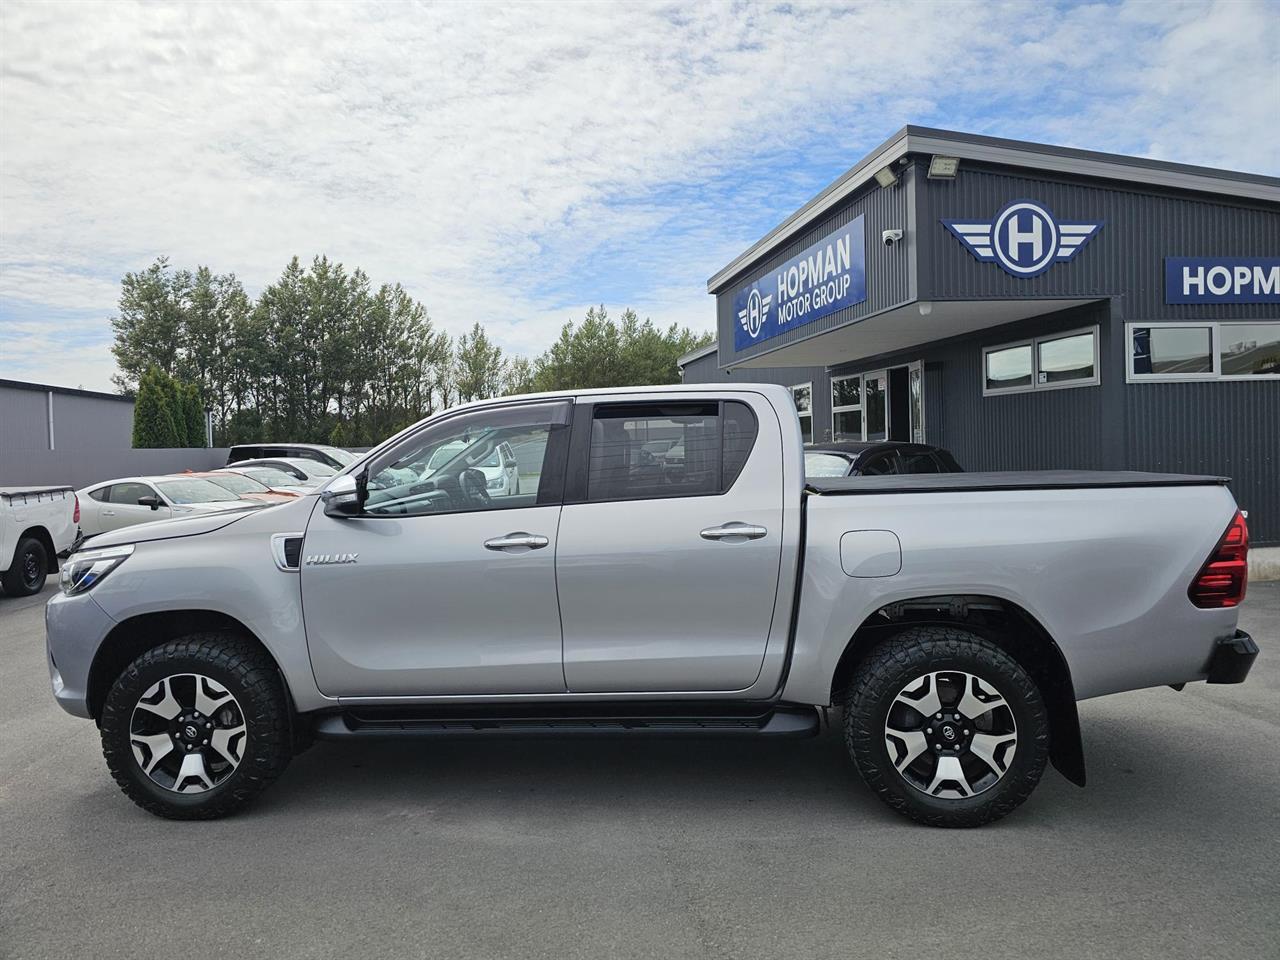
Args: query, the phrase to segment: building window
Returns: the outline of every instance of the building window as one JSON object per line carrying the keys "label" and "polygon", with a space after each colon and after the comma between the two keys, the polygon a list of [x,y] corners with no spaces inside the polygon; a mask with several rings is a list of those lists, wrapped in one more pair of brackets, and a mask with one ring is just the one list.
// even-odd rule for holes
{"label": "building window", "polygon": [[983,353],[984,382],[983,393],[987,395],[1095,385],[1099,383],[1098,328],[1093,327],[1019,342],[984,348]]}
{"label": "building window", "polygon": [[863,434],[862,415],[862,392],[860,375],[832,378],[832,439],[837,440],[862,439]]}
{"label": "building window", "polygon": [[804,383],[790,387],[799,418],[803,440],[806,444],[813,441],[812,391],[812,383]]}
{"label": "building window", "polygon": [[1251,380],[1262,378],[1280,378],[1280,321],[1227,322],[1169,322],[1128,324],[1128,358],[1127,379],[1131,382],[1162,382],[1218,380],[1222,379]]}

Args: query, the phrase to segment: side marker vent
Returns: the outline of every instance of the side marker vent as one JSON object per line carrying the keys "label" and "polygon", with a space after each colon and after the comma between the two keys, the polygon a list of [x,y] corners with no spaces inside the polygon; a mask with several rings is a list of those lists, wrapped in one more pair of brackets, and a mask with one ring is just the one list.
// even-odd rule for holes
{"label": "side marker vent", "polygon": [[271,539],[271,550],[276,566],[280,569],[286,571],[296,571],[300,568],[303,540],[302,533],[288,533],[286,534],[274,534]]}

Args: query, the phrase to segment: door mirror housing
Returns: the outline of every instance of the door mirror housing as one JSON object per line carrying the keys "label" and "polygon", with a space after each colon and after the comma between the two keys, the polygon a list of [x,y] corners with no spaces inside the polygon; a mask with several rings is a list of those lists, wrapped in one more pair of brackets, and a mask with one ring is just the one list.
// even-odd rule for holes
{"label": "door mirror housing", "polygon": [[161,506],[162,502],[158,496],[154,495],[146,495],[148,496],[139,497],[137,501],[138,505],[147,506],[153,511],[157,511]]}
{"label": "door mirror housing", "polygon": [[335,478],[321,494],[324,505],[324,512],[327,516],[339,518],[348,518],[361,515],[368,496],[367,489],[367,469],[356,476],[346,475]]}

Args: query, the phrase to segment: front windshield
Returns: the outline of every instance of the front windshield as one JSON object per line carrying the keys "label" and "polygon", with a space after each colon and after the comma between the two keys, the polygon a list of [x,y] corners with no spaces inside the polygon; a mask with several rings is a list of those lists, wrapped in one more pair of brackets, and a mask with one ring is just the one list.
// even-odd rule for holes
{"label": "front windshield", "polygon": [[269,487],[281,487],[298,486],[301,482],[296,478],[276,468],[264,467],[248,468],[243,472],[248,476],[252,477]]}
{"label": "front windshield", "polygon": [[805,472],[807,477],[842,477],[848,474],[849,468],[849,461],[843,457],[835,454],[814,452],[805,454]]}
{"label": "front windshield", "polygon": [[307,462],[297,464],[298,469],[311,477],[327,478],[336,475],[337,470],[329,465],[321,463],[317,461],[305,461]]}
{"label": "front windshield", "polygon": [[269,492],[268,487],[256,480],[241,474],[229,473],[206,476],[209,481],[225,489],[238,494],[257,494]]}
{"label": "front windshield", "polygon": [[161,480],[156,482],[157,487],[171,502],[178,505],[220,502],[234,502],[240,499],[236,494],[206,479],[188,478]]}

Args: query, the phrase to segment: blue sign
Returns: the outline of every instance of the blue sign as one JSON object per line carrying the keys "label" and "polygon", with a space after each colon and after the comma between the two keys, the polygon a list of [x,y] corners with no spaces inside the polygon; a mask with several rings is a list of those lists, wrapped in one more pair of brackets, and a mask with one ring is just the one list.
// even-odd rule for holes
{"label": "blue sign", "polygon": [[970,219],[941,221],[980,262],[997,262],[1007,273],[1020,278],[1039,276],[1056,263],[1073,259],[1103,225],[1104,221],[1090,222],[1059,222],[1043,204],[1032,200],[1015,200],[1004,207],[992,221]]}
{"label": "blue sign", "polygon": [[1211,257],[1207,258],[1165,257],[1165,303],[1170,304],[1203,304],[1280,303],[1280,257]]}
{"label": "blue sign", "polygon": [[859,216],[850,223],[837,229],[734,295],[733,310],[738,322],[735,328],[735,350],[741,350],[838,311],[866,299],[864,216]]}

